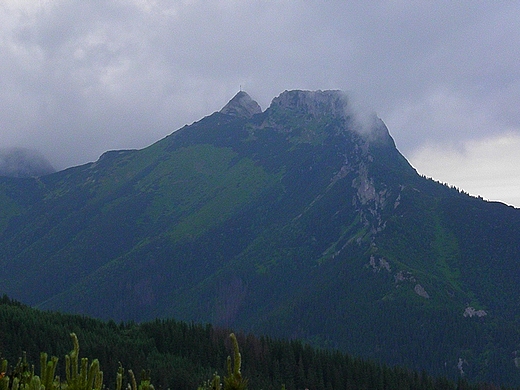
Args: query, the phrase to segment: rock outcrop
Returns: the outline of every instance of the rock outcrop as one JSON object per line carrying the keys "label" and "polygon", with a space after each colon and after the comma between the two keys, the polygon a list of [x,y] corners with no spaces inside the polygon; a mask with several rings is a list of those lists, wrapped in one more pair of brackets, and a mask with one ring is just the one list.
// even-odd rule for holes
{"label": "rock outcrop", "polygon": [[261,108],[258,103],[251,98],[246,92],[240,90],[220,111],[221,113],[247,119],[254,115],[262,112]]}

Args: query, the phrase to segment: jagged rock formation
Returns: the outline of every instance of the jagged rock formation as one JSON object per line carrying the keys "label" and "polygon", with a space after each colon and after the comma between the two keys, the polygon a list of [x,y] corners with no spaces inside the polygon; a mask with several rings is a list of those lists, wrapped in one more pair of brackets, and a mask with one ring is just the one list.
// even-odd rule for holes
{"label": "jagged rock formation", "polygon": [[334,118],[345,118],[349,115],[348,102],[347,96],[342,91],[302,91],[297,90],[293,91],[285,91],[277,97],[272,100],[271,107],[280,107],[297,112],[304,113],[313,117],[321,117],[328,115]]}
{"label": "jagged rock formation", "polygon": [[394,146],[393,141],[384,123],[372,112],[364,112],[350,102],[348,95],[343,92],[338,90],[314,91],[297,91],[285,91],[273,100],[269,108],[271,109],[282,108],[289,111],[294,115],[303,114],[307,117],[307,121],[311,118],[326,120],[330,121],[339,120],[345,120],[345,127],[362,135],[368,140],[372,142],[377,141],[390,146]]}
{"label": "jagged rock formation", "polygon": [[241,118],[249,118],[254,115],[262,112],[261,108],[257,102],[252,99],[246,92],[240,90],[220,111],[221,113]]}

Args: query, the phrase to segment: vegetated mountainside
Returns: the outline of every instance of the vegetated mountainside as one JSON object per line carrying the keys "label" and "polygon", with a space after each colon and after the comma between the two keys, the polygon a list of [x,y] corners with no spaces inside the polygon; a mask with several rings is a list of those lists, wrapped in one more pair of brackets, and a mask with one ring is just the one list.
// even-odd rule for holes
{"label": "vegetated mountainside", "polygon": [[2,292],[31,305],[119,320],[147,320],[158,316],[212,323],[275,336],[303,338],[319,346],[339,348],[355,354],[449,376],[463,375],[471,379],[520,384],[517,354],[520,349],[518,322],[520,311],[516,290],[520,277],[520,211],[502,204],[482,201],[418,175],[396,148],[382,120],[357,116],[345,95],[337,91],[284,91],[264,112],[242,91],[221,110],[142,150],[107,152],[96,162],[38,178],[26,179],[0,178],[0,284]]}
{"label": "vegetated mountainside", "polygon": [[[41,351],[59,358],[55,374],[60,376],[62,386],[67,377],[64,370],[67,365],[61,358],[72,349],[70,333],[74,332],[79,339],[79,357],[81,361],[85,358],[92,362],[97,358],[103,373],[103,382],[107,388],[115,388],[116,374],[121,367],[132,370],[137,374],[146,370],[155,388],[198,389],[216,373],[225,381],[227,356],[233,355],[229,335],[230,330],[206,325],[180,322],[172,319],[151,321],[139,324],[129,323],[102,322],[84,316],[37,311],[3,296],[0,300],[0,364],[3,370],[0,382],[6,389],[11,382],[6,380],[17,375],[19,380],[30,382],[30,373],[25,377],[16,372],[15,363],[18,358],[25,355],[27,371],[41,372]],[[241,376],[247,381],[249,389],[297,389],[310,388],[320,390],[353,388],[386,389],[462,389],[497,390],[496,386],[489,384],[472,384],[463,379],[457,380],[457,384],[445,378],[436,378],[401,367],[390,367],[363,360],[335,351],[315,349],[297,340],[278,340],[268,337],[239,333],[237,337],[241,356]],[[123,383],[131,382],[131,378],[123,371]],[[40,367],[31,369],[31,364],[40,360]]]}

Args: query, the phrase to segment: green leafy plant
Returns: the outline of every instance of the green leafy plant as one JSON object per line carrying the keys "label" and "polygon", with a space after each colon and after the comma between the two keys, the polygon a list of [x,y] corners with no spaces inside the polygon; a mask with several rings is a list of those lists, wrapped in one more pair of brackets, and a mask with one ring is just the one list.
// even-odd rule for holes
{"label": "green leafy plant", "polygon": [[71,336],[73,343],[73,350],[65,357],[66,367],[67,390],[101,390],[103,387],[103,373],[100,369],[99,361],[94,358],[89,367],[89,362],[88,358],[79,359],[79,342],[76,334],[72,333]]}
{"label": "green leafy plant", "polygon": [[[229,337],[231,339],[233,351],[233,358],[230,356],[227,357],[227,376],[224,377],[223,382],[224,381],[223,390],[246,390],[248,385],[248,379],[243,377],[241,373],[241,364],[242,362],[237,339],[234,333],[231,333]],[[202,386],[199,386],[198,390],[222,390],[222,384],[220,381],[220,376],[215,372],[212,379],[204,382]]]}
{"label": "green leafy plant", "polygon": [[[25,352],[23,355],[18,361],[15,367],[8,374],[8,362],[4,359],[2,362],[2,377],[0,381],[0,390],[32,390],[59,389],[52,379],[49,383],[47,380],[47,373],[53,376],[53,374],[57,360],[57,358],[53,358],[47,364],[47,357],[42,354],[41,359],[45,361],[45,365],[42,369],[44,381],[41,380],[40,377],[34,374],[34,365],[29,365],[27,360]],[[44,388],[44,384],[42,382],[46,383],[48,387]]]}
{"label": "green leafy plant", "polygon": [[[150,372],[148,371],[142,370],[141,375],[141,380],[139,386],[137,386],[137,382],[134,374],[132,370],[128,370],[129,375],[130,377],[130,381],[129,385],[128,390],[154,390],[154,386],[151,384],[150,377]],[[122,372],[124,371],[121,366],[120,372],[121,370],[121,379],[122,377]],[[120,390],[119,388],[115,390]]]}
{"label": "green leafy plant", "polygon": [[238,342],[234,333],[231,333],[230,336],[232,342],[233,352],[233,359],[228,355],[227,362],[227,367],[228,375],[224,379],[224,390],[243,390],[247,389],[248,380],[242,377],[241,370],[241,355],[239,349]]}
{"label": "green leafy plant", "polygon": [[198,387],[198,390],[221,390],[222,388],[222,384],[220,381],[220,376],[216,373],[214,373],[212,379],[210,380],[205,381],[202,385]]}
{"label": "green leafy plant", "polygon": [[[25,352],[14,368],[9,369],[7,360],[3,359],[0,363],[1,370],[0,375],[0,390],[104,390],[103,373],[100,369],[99,359],[94,359],[89,365],[89,358],[79,358],[79,342],[75,333],[71,333],[73,345],[73,350],[65,356],[65,365],[66,381],[62,383],[56,373],[58,358],[53,356],[49,359],[46,353],[40,353],[40,376],[34,374],[34,365],[29,365]],[[149,372],[142,371],[140,383],[138,387],[134,373],[129,369],[130,382],[127,387],[128,390],[155,390],[150,381]],[[122,390],[124,369],[120,364],[116,379],[116,390]]]}

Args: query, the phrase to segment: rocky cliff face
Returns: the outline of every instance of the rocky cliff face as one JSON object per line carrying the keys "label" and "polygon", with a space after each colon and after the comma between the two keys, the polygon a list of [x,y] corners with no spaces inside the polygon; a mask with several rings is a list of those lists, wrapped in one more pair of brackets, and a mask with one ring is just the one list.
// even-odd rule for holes
{"label": "rocky cliff face", "polygon": [[293,91],[285,91],[277,97],[273,99],[270,108],[277,107],[282,107],[295,113],[299,112],[314,117],[322,117],[325,115],[329,115],[334,118],[346,118],[348,115],[348,98],[343,92],[330,90],[326,91],[307,91],[295,90]]}
{"label": "rocky cliff face", "polygon": [[307,121],[318,120],[333,122],[338,120],[342,122],[343,129],[348,129],[348,131],[355,131],[365,139],[371,142],[378,142],[388,146],[396,147],[385,125],[377,116],[374,112],[367,111],[357,106],[347,94],[338,90],[312,91],[306,91],[296,90],[294,91],[285,91],[273,100],[268,110],[285,110],[291,115],[297,116],[303,115]]}

